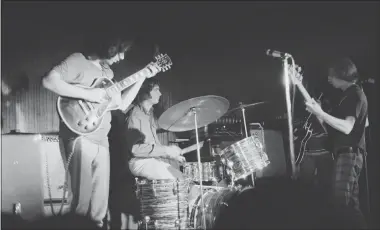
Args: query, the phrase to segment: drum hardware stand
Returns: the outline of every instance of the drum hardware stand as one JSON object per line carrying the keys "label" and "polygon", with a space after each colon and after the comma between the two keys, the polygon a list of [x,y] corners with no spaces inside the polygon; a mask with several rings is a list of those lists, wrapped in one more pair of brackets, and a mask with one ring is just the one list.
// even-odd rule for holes
{"label": "drum hardware stand", "polygon": [[[243,124],[245,132],[245,136],[246,138],[248,137],[247,124],[245,114],[245,109],[242,102],[238,103],[240,104],[240,107],[242,112],[243,120]],[[254,171],[251,175],[252,182],[252,186],[255,187],[255,178],[256,174]]]}
{"label": "drum hardware stand", "polygon": [[196,138],[197,150],[197,156],[198,164],[199,176],[200,182],[199,180],[200,186],[201,205],[202,212],[203,228],[206,229],[206,221],[204,209],[203,190],[203,184],[202,180],[203,180],[202,176],[203,176],[201,160],[200,152],[200,148],[198,136],[197,118],[197,114],[196,107],[194,107],[189,110],[194,113],[194,117],[195,123],[194,121],[195,127]]}
{"label": "drum hardware stand", "polygon": [[150,223],[150,218],[149,216],[145,216],[144,219],[145,220],[140,220],[138,223],[138,225],[141,227],[138,229],[142,229],[141,226],[142,228],[144,224],[145,226],[144,225],[145,229],[145,230],[149,229],[148,227],[148,223]]}

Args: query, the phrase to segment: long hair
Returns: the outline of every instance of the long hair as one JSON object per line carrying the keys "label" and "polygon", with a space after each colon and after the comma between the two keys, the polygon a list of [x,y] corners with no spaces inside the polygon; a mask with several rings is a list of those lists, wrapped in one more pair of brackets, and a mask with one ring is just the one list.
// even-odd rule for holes
{"label": "long hair", "polygon": [[117,54],[126,52],[131,48],[133,44],[133,40],[123,40],[122,38],[118,37],[114,37],[106,38],[97,36],[97,37],[88,36],[85,42],[84,48],[82,52],[87,59],[94,60],[99,59],[103,60],[112,58],[117,55]]}
{"label": "long hair", "polygon": [[358,72],[356,65],[354,64],[352,60],[346,57],[342,57],[344,58],[337,58],[331,62],[330,67],[335,73],[338,78],[349,82],[355,82],[359,79]]}

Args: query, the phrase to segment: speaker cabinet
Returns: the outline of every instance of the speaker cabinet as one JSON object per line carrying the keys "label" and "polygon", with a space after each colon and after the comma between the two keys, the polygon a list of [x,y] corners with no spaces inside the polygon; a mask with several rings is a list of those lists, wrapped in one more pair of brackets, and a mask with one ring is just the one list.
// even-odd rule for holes
{"label": "speaker cabinet", "polygon": [[57,135],[25,134],[8,134],[2,136],[2,212],[17,214],[26,220],[33,220],[45,216],[49,216],[59,211],[62,201],[64,201],[63,214],[69,210],[69,204],[67,200],[67,195],[70,188],[68,188],[63,200],[63,192],[65,176],[64,161],[64,153]]}
{"label": "speaker cabinet", "polygon": [[269,165],[255,175],[260,178],[261,177],[270,177],[285,176],[287,173],[287,168],[285,154],[282,134],[280,131],[264,129],[260,129],[257,125],[252,125],[252,123],[249,127],[249,134],[257,136],[259,140],[263,140],[264,149],[268,156],[270,163]]}

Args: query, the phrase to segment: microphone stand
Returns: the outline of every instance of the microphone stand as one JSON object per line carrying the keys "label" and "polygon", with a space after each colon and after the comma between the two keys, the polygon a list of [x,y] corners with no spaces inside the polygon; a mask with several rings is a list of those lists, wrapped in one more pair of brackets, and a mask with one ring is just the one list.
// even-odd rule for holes
{"label": "microphone stand", "polygon": [[[365,173],[365,177],[366,195],[366,200],[367,212],[369,218],[371,214],[370,201],[370,197],[369,184],[368,171],[368,167],[367,160],[368,150],[364,152],[363,157],[363,161]],[[367,127],[368,131],[369,142],[368,145],[369,149],[371,148],[371,144],[370,131],[369,127]]]}
{"label": "microphone stand", "polygon": [[290,83],[289,68],[288,59],[289,57],[292,61],[293,65],[292,64],[292,68],[295,68],[294,62],[293,58],[289,55],[290,56],[286,56],[282,57],[284,73],[283,74],[283,78],[285,85],[286,106],[287,110],[288,118],[288,126],[289,146],[289,150],[291,169],[291,177],[292,179],[296,179],[296,171],[295,160],[293,136],[293,128],[292,105],[290,91]]}

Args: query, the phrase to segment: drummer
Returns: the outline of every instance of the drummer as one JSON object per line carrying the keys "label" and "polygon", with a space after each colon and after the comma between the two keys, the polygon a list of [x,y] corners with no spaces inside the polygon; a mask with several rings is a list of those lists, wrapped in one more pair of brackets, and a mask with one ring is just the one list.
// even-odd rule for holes
{"label": "drummer", "polygon": [[129,162],[129,167],[132,174],[137,177],[142,177],[149,180],[170,179],[183,179],[183,175],[179,168],[180,164],[185,162],[185,158],[181,154],[181,149],[175,145],[166,146],[161,144],[158,138],[156,131],[158,127],[158,123],[156,118],[153,113],[153,105],[158,104],[161,94],[158,80],[154,78],[149,79],[145,80],[133,103],[133,107],[128,111],[125,126],[125,135],[126,145],[132,156]]}

